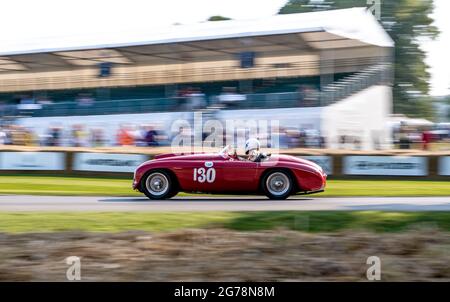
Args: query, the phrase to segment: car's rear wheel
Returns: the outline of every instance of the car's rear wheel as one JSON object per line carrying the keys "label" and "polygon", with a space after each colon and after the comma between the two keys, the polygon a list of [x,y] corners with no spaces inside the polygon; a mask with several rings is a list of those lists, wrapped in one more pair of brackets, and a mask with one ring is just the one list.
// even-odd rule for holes
{"label": "car's rear wheel", "polygon": [[156,171],[149,172],[144,178],[143,176],[141,183],[141,187],[143,192],[148,198],[153,199],[165,199],[170,198],[176,195],[177,193],[175,190],[173,181],[170,175],[165,171],[160,170]]}
{"label": "car's rear wheel", "polygon": [[271,171],[265,175],[262,181],[262,187],[265,195],[271,199],[275,199],[279,200],[286,199],[291,194],[293,186],[293,182],[290,173],[283,170],[275,170]]}

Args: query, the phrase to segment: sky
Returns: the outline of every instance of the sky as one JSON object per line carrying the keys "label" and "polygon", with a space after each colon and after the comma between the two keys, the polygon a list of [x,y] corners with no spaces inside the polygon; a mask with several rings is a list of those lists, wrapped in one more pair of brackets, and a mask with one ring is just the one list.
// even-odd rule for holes
{"label": "sky", "polygon": [[448,19],[448,13],[450,10],[450,1],[446,0],[434,0],[435,8],[432,17],[435,20],[434,24],[441,32],[439,36],[433,41],[422,42],[422,49],[427,52],[426,62],[430,67],[429,71],[431,75],[431,89],[430,94],[436,96],[450,95],[450,60],[449,56],[450,50],[450,23]]}
{"label": "sky", "polygon": [[[190,24],[204,21],[212,15],[221,15],[236,19],[252,19],[275,15],[287,0],[2,0],[0,8],[0,41],[11,41],[24,40],[48,37],[61,37],[89,35],[121,30],[131,31],[137,28],[143,28],[165,26],[177,23],[184,24]],[[450,94],[450,61],[447,54],[450,43],[450,23],[447,19],[447,14],[450,10],[450,0],[434,0],[436,8],[433,16],[436,25],[443,33],[434,41],[422,42],[421,46],[427,53],[427,62],[430,66],[431,80],[431,94],[436,96]]]}

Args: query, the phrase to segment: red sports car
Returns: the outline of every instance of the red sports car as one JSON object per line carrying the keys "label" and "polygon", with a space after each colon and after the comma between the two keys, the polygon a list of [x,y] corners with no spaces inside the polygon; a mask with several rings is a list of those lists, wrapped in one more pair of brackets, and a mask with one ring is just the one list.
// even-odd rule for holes
{"label": "red sports car", "polygon": [[292,194],[309,194],[322,192],[326,184],[326,175],[321,167],[310,161],[287,155],[266,155],[257,161],[251,161],[236,155],[236,151],[228,145],[221,152],[213,154],[193,154],[183,155],[167,154],[155,156],[155,158],[142,164],[134,172],[133,189],[138,190],[151,199],[164,199],[174,197],[179,191],[229,194],[264,194],[271,199],[285,199]]}

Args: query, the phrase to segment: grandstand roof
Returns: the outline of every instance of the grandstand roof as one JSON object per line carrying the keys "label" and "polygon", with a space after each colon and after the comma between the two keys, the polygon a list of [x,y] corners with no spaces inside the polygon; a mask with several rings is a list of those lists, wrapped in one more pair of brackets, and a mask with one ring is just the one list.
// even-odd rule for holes
{"label": "grandstand roof", "polygon": [[105,61],[120,64],[154,64],[177,63],[181,61],[194,61],[209,58],[219,59],[236,55],[243,51],[252,51],[272,53],[280,53],[351,47],[368,46],[393,47],[394,43],[372,14],[364,8],[347,9],[297,14],[278,15],[268,18],[252,20],[234,20],[215,22],[206,22],[188,25],[175,25],[164,28],[141,29],[134,32],[115,32],[99,35],[42,38],[28,41],[15,41],[7,43],[0,43],[0,72],[39,71],[89,67]]}

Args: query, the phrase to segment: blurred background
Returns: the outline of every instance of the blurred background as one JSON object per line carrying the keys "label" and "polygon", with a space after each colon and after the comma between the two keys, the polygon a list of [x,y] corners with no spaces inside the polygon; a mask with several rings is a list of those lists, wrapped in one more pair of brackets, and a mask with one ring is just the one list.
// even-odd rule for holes
{"label": "blurred background", "polygon": [[[382,259],[382,280],[407,281],[450,280],[450,185],[450,61],[447,54],[450,43],[449,1],[441,0],[188,0],[140,1],[80,0],[1,0],[0,40],[0,280],[67,280],[67,257],[82,257],[82,280],[173,281],[286,281],[313,280],[366,281],[367,257],[375,255]],[[180,192],[174,201],[150,201],[130,188],[134,168],[157,154],[166,153],[176,137],[209,137],[208,127],[194,127],[200,113],[204,126],[209,121],[249,120],[275,122],[275,128],[258,122],[258,137],[264,147],[279,147],[282,152],[317,162],[328,175],[326,191],[311,198],[297,198],[275,202],[252,196],[214,197]],[[236,135],[227,131],[214,147],[221,147]]]}
{"label": "blurred background", "polygon": [[[71,12],[49,1],[40,1],[35,11],[25,12],[19,9],[20,2],[8,3],[9,9],[19,11],[19,24],[6,17],[0,25],[9,29],[0,38],[0,145],[96,147],[115,146],[169,146],[173,137],[186,129],[172,128],[173,121],[181,119],[193,122],[193,111],[202,112],[204,121],[212,118],[224,121],[230,119],[244,119],[279,120],[280,126],[275,130],[282,148],[318,148],[360,150],[408,149],[449,150],[449,102],[450,66],[443,49],[450,30],[445,22],[447,2],[437,0],[391,1],[344,0],[340,1],[292,0],[288,1],[247,1],[216,5],[205,1],[177,2],[157,5],[134,2],[125,8],[103,1],[97,1],[91,11],[85,9],[83,2],[73,2]],[[260,139],[268,142],[273,133],[260,130]],[[183,10],[189,9],[188,17]]]}

